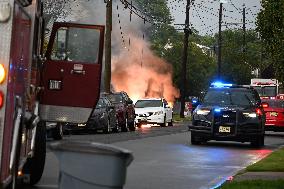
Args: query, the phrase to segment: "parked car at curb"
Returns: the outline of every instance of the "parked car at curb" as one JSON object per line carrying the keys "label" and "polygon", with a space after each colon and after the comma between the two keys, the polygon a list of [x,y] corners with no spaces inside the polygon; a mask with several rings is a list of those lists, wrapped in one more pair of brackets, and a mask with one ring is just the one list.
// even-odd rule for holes
{"label": "parked car at curb", "polygon": [[191,143],[195,145],[204,142],[211,140],[226,141],[251,142],[251,145],[255,147],[260,147],[264,145],[264,135],[265,115],[260,98],[256,90],[251,87],[219,83],[213,83],[207,92],[204,98],[194,111],[192,117],[192,125],[188,126],[191,133]]}
{"label": "parked car at curb", "polygon": [[100,95],[107,97],[112,103],[115,107],[116,113],[117,123],[121,130],[121,131],[126,132],[129,130],[131,131],[135,131],[135,122],[134,124],[135,118],[135,112],[133,102],[127,94],[126,92],[117,92],[113,93],[107,94],[104,93]]}
{"label": "parked car at curb", "polygon": [[118,132],[119,130],[116,119],[116,115],[115,106],[110,102],[108,98],[104,97],[101,97],[98,102],[95,109],[94,110],[91,117],[90,118],[87,123],[87,128],[89,128],[95,130],[103,130],[104,133],[110,133],[111,131]]}
{"label": "parked car at curb", "polygon": [[168,126],[172,126],[173,124],[173,111],[171,107],[170,107],[165,99],[161,98],[151,98],[147,99],[142,99],[138,100],[135,104],[135,110],[136,114],[135,123],[137,127],[141,127],[142,124],[157,124],[163,127]]}
{"label": "parked car at curb", "polygon": [[112,132],[118,132],[119,130],[117,123],[116,116],[115,106],[105,97],[100,97],[94,110],[87,123],[77,124],[67,123],[65,126],[67,130],[90,130],[95,131],[102,130],[105,134]]}
{"label": "parked car at curb", "polygon": [[269,99],[263,99],[262,102],[267,104],[264,104],[264,110],[266,115],[265,130],[270,131],[284,131],[284,100],[280,99],[273,99],[267,100]]}

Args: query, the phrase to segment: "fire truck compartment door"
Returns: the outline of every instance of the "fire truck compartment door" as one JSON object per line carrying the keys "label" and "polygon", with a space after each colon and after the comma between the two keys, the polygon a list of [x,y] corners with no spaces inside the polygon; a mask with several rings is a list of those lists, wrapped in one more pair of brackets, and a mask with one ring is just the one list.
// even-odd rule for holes
{"label": "fire truck compartment door", "polygon": [[100,88],[103,50],[104,36],[104,26],[75,24],[71,23],[54,23],[46,53],[46,60],[43,66],[42,72],[41,85],[43,89],[40,94],[40,115],[42,119],[46,121],[80,123],[86,123],[99,98]]}

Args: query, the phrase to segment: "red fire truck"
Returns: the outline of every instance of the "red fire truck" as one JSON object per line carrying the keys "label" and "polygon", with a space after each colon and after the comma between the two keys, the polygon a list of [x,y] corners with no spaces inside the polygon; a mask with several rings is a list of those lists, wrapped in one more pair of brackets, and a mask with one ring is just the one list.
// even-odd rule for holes
{"label": "red fire truck", "polygon": [[255,79],[251,79],[251,83],[250,86],[251,86],[257,90],[261,99],[276,99],[276,97],[278,93],[279,87],[279,83],[277,79],[271,79],[253,78]]}
{"label": "red fire truck", "polygon": [[46,122],[62,122],[83,123],[87,121],[93,110],[99,97],[104,34],[104,26],[100,26],[64,23],[55,23],[51,33],[45,56],[42,56],[43,34],[42,3],[38,0],[0,0],[0,7],[0,164],[0,188],[16,188],[19,178],[32,185],[39,181],[43,173],[46,151]]}

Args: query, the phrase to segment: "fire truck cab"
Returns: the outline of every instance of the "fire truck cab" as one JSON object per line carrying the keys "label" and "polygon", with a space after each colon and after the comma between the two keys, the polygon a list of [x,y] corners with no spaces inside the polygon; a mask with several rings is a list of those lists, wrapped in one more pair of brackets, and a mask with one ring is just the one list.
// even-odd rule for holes
{"label": "fire truck cab", "polygon": [[34,185],[39,181],[43,173],[46,151],[46,122],[62,122],[83,123],[87,121],[93,110],[99,97],[104,37],[104,26],[67,23],[54,23],[45,56],[42,55],[42,48],[44,43],[43,26],[44,21],[42,16],[43,6],[41,0],[0,0],[0,7],[0,171],[0,188],[16,188],[18,178],[22,178],[27,184]]}
{"label": "fire truck cab", "polygon": [[255,89],[256,89],[259,94],[259,95],[261,99],[275,99],[278,93],[279,85],[278,80],[276,79],[266,79],[254,78],[256,79],[251,79],[251,86]]}

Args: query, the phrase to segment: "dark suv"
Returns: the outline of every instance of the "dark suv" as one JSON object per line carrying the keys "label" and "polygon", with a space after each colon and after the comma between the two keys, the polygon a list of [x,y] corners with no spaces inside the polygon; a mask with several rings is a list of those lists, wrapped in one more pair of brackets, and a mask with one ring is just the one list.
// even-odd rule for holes
{"label": "dark suv", "polygon": [[264,134],[265,116],[259,95],[253,88],[229,84],[213,83],[200,103],[194,111],[192,115],[192,125],[188,127],[191,132],[191,144],[198,144],[211,140],[230,141],[247,142],[251,142],[251,146],[260,147],[264,145]]}
{"label": "dark suv", "polygon": [[135,117],[135,113],[134,106],[133,102],[127,94],[126,92],[114,92],[116,93],[104,94],[102,95],[105,96],[114,104],[116,111],[117,122],[122,131],[128,131],[128,129],[131,131],[135,131],[135,122],[134,124]]}

